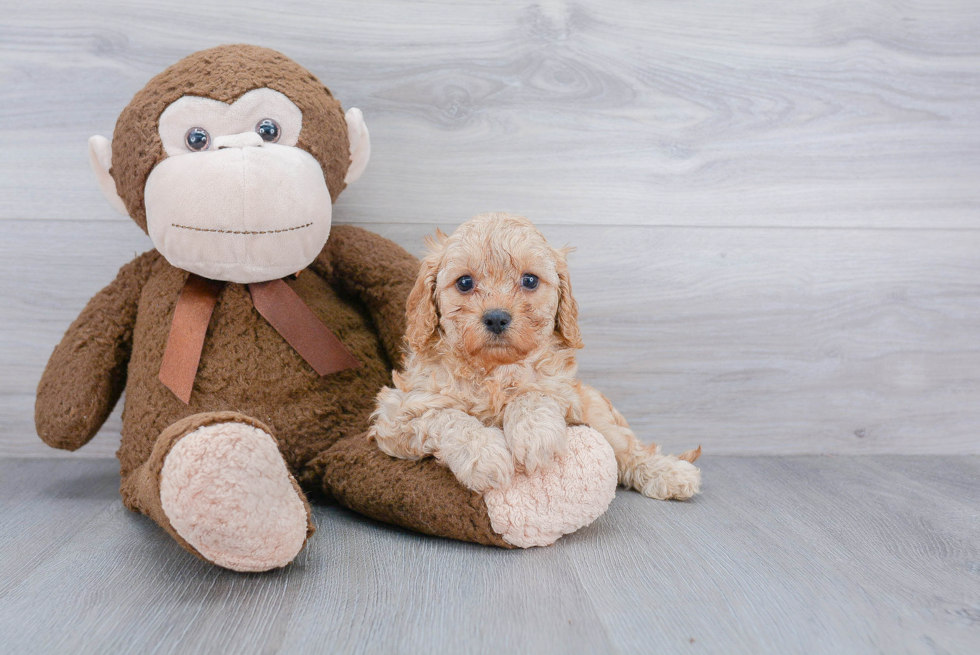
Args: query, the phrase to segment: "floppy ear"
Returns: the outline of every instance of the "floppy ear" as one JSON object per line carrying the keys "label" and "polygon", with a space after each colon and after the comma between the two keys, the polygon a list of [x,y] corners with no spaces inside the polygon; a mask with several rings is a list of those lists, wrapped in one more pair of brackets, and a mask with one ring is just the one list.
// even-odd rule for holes
{"label": "floppy ear", "polygon": [[420,352],[426,349],[431,341],[437,336],[439,325],[439,318],[436,300],[436,283],[442,247],[448,237],[437,229],[437,241],[427,237],[426,242],[430,250],[429,254],[422,260],[419,275],[407,302],[407,316],[406,339],[410,348],[415,352]]}
{"label": "floppy ear", "polygon": [[572,250],[567,248],[555,251],[558,264],[557,269],[559,280],[559,297],[555,328],[567,347],[579,349],[584,347],[577,320],[578,312],[578,306],[572,292],[567,262],[567,253]]}

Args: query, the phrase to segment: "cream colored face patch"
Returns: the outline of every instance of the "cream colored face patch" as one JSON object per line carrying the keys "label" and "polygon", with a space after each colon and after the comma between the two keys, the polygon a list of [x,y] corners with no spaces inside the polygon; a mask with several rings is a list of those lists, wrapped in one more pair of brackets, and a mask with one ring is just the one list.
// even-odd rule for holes
{"label": "cream colored face patch", "polygon": [[272,89],[262,88],[248,92],[230,104],[207,98],[192,96],[184,96],[167,107],[160,117],[159,132],[167,157],[200,153],[188,147],[186,140],[188,132],[195,128],[203,129],[211,140],[206,150],[216,149],[215,139],[226,136],[254,133],[260,122],[271,119],[278,124],[280,130],[277,145],[296,146],[302,127],[302,112],[286,95]]}
{"label": "cream colored face patch", "polygon": [[155,246],[172,265],[208,278],[245,284],[280,278],[305,268],[316,258],[328,238],[331,224],[331,198],[319,164],[310,154],[299,148],[274,144],[258,146],[233,147],[165,159],[154,168],[147,180],[145,194],[148,233]]}

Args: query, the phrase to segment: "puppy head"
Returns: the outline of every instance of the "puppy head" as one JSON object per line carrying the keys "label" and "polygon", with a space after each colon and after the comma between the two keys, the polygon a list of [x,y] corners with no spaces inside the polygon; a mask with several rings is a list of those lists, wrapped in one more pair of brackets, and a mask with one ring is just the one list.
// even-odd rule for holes
{"label": "puppy head", "polygon": [[577,319],[577,306],[571,291],[565,250],[553,249],[527,218],[503,213],[481,214],[463,224],[450,237],[438,231],[436,238],[428,241],[430,252],[423,260],[419,277],[408,301],[407,341],[414,352],[424,352],[441,340],[455,351],[487,368],[520,361],[533,351],[556,340],[558,347],[582,348]]}

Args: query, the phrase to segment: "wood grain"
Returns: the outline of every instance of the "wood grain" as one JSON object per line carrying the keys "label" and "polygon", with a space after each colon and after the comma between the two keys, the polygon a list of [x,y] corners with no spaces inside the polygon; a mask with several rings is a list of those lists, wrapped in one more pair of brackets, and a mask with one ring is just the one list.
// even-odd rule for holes
{"label": "wood grain", "polygon": [[471,653],[854,653],[970,653],[975,650],[980,612],[980,457],[710,457],[703,460],[705,492],[688,503],[659,503],[622,490],[598,522],[546,549],[503,551],[422,536],[375,523],[335,507],[314,507],[318,531],[291,567],[266,574],[244,575],[213,568],[181,550],[153,523],[124,509],[117,496],[118,470],[112,461],[0,460],[0,639],[5,653],[228,652]]}
{"label": "wood grain", "polygon": [[[702,444],[708,453],[980,453],[980,353],[975,336],[980,320],[980,231],[835,230],[548,226],[545,231],[554,244],[574,244],[570,270],[586,346],[580,355],[581,377],[607,394],[645,440],[654,440],[675,451]],[[116,269],[149,243],[134,225],[114,222],[64,222],[6,221],[8,240],[0,244],[0,276],[14,278],[21,270],[36,270],[8,292],[7,309],[0,317],[0,414],[4,418],[0,454],[25,456],[62,455],[43,446],[32,434],[33,392],[51,350],[90,296],[113,278]],[[415,253],[435,225],[389,224],[371,226]],[[96,441],[79,451],[80,456],[111,456],[118,446],[118,413]],[[59,262],[59,267],[44,267],[47,257]]]}
{"label": "wood grain", "polygon": [[373,160],[364,179],[340,200],[356,222],[448,222],[486,210],[511,210],[552,224],[975,227],[980,200],[980,5],[970,0],[934,2],[788,3],[771,0],[683,3],[629,1],[457,3],[449,0],[292,2],[188,0],[160,4],[143,0],[44,1],[5,6],[0,37],[0,119],[7,128],[0,146],[0,218],[77,219],[113,217],[93,185],[84,147],[90,134],[110,134],[119,111],[150,77],[186,54],[221,43],[250,42],[280,49],[314,71],[346,105],[362,107],[373,135]]}

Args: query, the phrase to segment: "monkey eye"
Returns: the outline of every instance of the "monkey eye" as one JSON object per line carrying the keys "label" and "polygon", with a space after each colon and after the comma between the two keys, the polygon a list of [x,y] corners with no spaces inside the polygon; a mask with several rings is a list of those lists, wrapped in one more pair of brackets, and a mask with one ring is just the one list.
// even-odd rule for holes
{"label": "monkey eye", "polygon": [[522,287],[528,290],[533,290],[537,288],[539,283],[539,279],[535,274],[526,273],[522,276],[521,285]]}
{"label": "monkey eye", "polygon": [[468,275],[462,275],[456,282],[456,287],[460,293],[465,293],[470,291],[473,289],[474,283],[472,277]]}
{"label": "monkey eye", "polygon": [[193,127],[185,133],[185,143],[188,149],[192,151],[202,151],[209,147],[211,139],[209,133],[201,127]]}
{"label": "monkey eye", "polygon": [[275,120],[268,118],[260,120],[256,125],[255,130],[265,142],[274,143],[278,141],[280,137],[281,131],[279,124]]}

